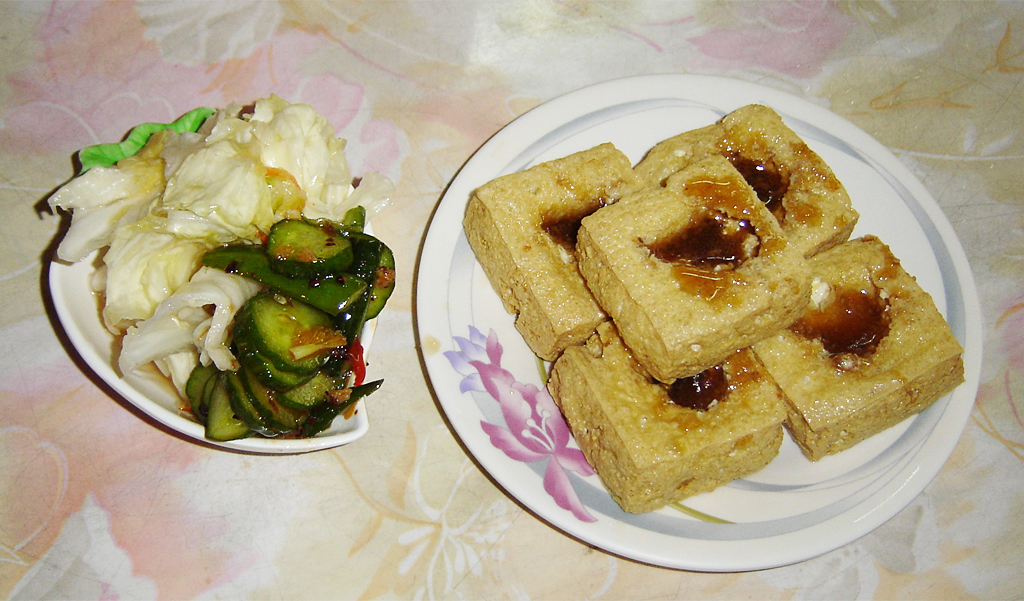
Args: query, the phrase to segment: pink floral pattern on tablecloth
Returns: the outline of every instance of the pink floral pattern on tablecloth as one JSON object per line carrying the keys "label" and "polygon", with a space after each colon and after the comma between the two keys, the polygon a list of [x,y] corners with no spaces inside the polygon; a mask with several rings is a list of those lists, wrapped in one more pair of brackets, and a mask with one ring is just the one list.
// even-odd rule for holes
{"label": "pink floral pattern on tablecloth", "polygon": [[[289,101],[311,103],[335,128],[338,136],[358,140],[358,151],[348,155],[354,175],[376,170],[390,176],[400,158],[399,135],[391,121],[367,118],[364,86],[331,73],[307,74],[302,65],[323,44],[322,33],[289,28],[271,38],[253,40],[253,51],[244,58],[226,58],[213,64],[183,64],[164,59],[158,42],[147,38],[147,32],[128,3],[102,3],[56,2],[45,16],[37,37],[44,50],[44,59],[9,79],[18,101],[3,119],[1,147],[33,148],[39,151],[74,151],[87,145],[118,141],[135,125],[144,122],[168,122],[197,106],[223,107],[232,102],[243,104],[273,93]],[[216,5],[195,4],[190,11],[216,10]],[[109,31],[112,27],[122,32],[112,45]],[[216,37],[216,30],[205,34]]]}
{"label": "pink floral pattern on tablecloth", "polygon": [[833,3],[826,0],[803,0],[791,2],[729,2],[725,14],[730,15],[731,26],[710,30],[689,39],[704,55],[728,61],[742,67],[761,67],[799,77],[815,75],[831,54],[843,41],[854,22]]}

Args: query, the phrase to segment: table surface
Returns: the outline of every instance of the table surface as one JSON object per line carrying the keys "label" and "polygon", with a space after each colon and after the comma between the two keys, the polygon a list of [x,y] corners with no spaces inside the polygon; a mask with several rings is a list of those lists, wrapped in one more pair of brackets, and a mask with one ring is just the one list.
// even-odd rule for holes
{"label": "table surface", "polygon": [[[1021,598],[1024,590],[1024,406],[1024,198],[1024,4],[969,2],[635,2],[534,0],[529,2],[0,2],[0,170],[0,232],[0,594],[14,598],[531,598]],[[976,278],[982,310],[984,357],[979,391],[968,424],[942,471],[909,506],[874,531],[839,549],[795,565],[750,573],[704,574],[653,567],[602,552],[561,533],[509,497],[479,469],[443,419],[420,358],[414,327],[413,286],[417,257],[433,209],[460,167],[495,132],[534,106],[577,88],[620,77],[656,73],[702,73],[751,81],[805,98],[850,120],[890,149],[930,190],[960,237]],[[73,152],[89,144],[119,140],[137,122],[170,120],[193,107],[248,102],[271,93],[314,105],[347,140],[354,174],[380,170],[396,184],[396,196],[372,225],[396,252],[398,285],[376,332],[369,370],[387,381],[367,406],[372,426],[365,438],[341,448],[300,455],[266,456],[223,451],[187,440],[149,420],[98,382],[67,344],[49,303],[44,272],[61,219],[44,208],[46,196],[73,174]]]}

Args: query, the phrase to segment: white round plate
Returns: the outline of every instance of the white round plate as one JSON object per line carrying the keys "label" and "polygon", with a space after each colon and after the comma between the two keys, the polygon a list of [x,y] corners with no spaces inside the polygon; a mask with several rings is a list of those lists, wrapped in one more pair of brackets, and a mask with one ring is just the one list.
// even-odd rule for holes
{"label": "white round plate", "polygon": [[[841,117],[802,99],[751,83],[697,75],[656,75],[615,80],[569,93],[524,114],[485,143],[458,173],[436,209],[424,243],[417,281],[417,328],[430,381],[447,418],[473,457],[507,492],[553,526],[595,547],[641,562],[694,571],[745,571],[785,565],[826,553],[860,537],[892,517],[924,489],[948,458],[969,416],[978,385],[981,358],[980,311],[972,275],[961,245],[939,207],[919,181],[882,145]],[[577,448],[543,386],[542,369],[519,335],[475,259],[460,224],[470,192],[495,177],[611,141],[635,163],[659,140],[712,123],[727,113],[751,102],[771,106],[831,167],[846,186],[861,217],[855,236],[873,233],[889,245],[905,267],[934,298],[965,350],[966,382],[924,412],[840,454],[810,463],[787,436],[778,457],[761,472],[661,510],[637,516],[622,511],[587,467],[579,465]]]}
{"label": "white round plate", "polygon": [[[63,328],[75,349],[92,371],[122,397],[158,422],[184,435],[212,445],[235,450],[266,454],[287,454],[308,452],[340,446],[362,437],[370,429],[363,401],[356,404],[356,413],[349,419],[337,418],[330,428],[314,437],[301,439],[282,439],[254,437],[222,442],[206,439],[202,425],[195,421],[184,408],[186,401],[180,397],[168,378],[162,375],[152,364],[122,377],[116,369],[119,341],[103,326],[98,298],[89,283],[95,271],[96,253],[71,265],[55,262],[49,263],[49,287],[55,310]],[[376,322],[371,321],[366,324],[361,338],[364,352],[368,352]]]}

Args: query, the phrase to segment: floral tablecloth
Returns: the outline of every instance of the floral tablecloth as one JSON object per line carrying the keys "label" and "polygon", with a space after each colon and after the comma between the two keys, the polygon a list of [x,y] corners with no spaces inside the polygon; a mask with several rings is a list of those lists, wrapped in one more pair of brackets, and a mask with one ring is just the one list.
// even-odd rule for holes
{"label": "floral tablecloth", "polygon": [[[1024,4],[1016,2],[916,2],[881,0],[758,2],[468,1],[308,2],[0,2],[0,177],[3,214],[0,267],[0,594],[16,599],[211,598],[834,598],[1021,599],[1024,587],[1024,426],[1019,409],[1024,393],[1024,199]],[[559,532],[509,497],[474,463],[438,409],[422,361],[415,332],[413,290],[420,244],[440,195],[464,163],[494,133],[530,108],[580,87],[620,77],[659,73],[703,73],[750,81],[807,99],[848,119],[884,144],[920,179],[940,204],[964,245],[977,281],[983,313],[984,360],[979,391],[968,425],[941,473],[910,505],[875,531],[841,548],[795,565],[738,574],[705,574],[654,567],[605,553]],[[396,196],[372,226],[396,253],[398,288],[380,319],[368,369],[386,382],[367,405],[372,429],[357,443],[331,450],[284,457],[234,453],[191,442],[148,419],[96,378],[69,345],[52,310],[45,274],[61,219],[46,208],[46,196],[73,175],[73,153],[85,145],[119,140],[137,122],[168,121],[195,107],[248,102],[271,93],[316,107],[346,140],[353,174],[381,171],[396,184]]]}

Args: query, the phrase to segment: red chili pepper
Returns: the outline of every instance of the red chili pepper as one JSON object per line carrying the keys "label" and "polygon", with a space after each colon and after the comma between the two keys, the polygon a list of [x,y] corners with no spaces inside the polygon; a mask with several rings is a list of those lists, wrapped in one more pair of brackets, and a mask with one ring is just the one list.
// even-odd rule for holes
{"label": "red chili pepper", "polygon": [[354,387],[362,384],[366,374],[366,366],[364,356],[364,351],[359,338],[355,338],[349,346],[348,351],[348,355],[351,362],[354,379]]}

